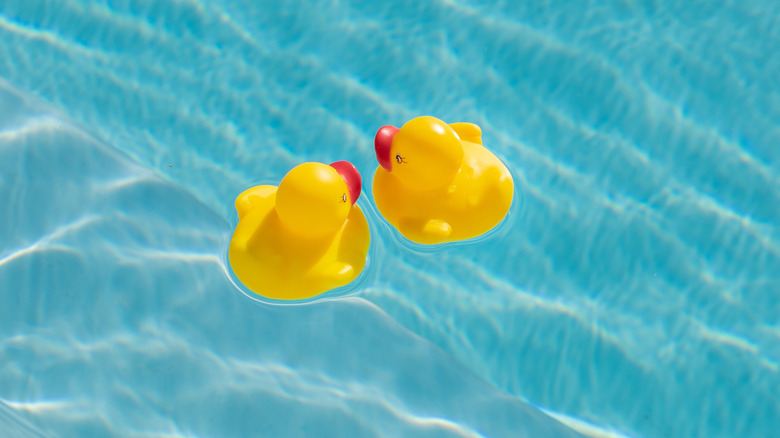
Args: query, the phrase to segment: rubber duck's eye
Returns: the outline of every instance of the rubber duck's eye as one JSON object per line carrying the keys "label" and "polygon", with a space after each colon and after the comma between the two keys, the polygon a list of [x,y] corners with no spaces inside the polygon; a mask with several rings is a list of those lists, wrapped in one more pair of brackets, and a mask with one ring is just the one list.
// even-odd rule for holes
{"label": "rubber duck's eye", "polygon": [[398,164],[400,164],[404,162],[403,159],[400,154],[397,154],[395,158]]}
{"label": "rubber duck's eye", "polygon": [[342,193],[342,202],[346,203],[347,201],[347,196],[345,192],[343,195]]}

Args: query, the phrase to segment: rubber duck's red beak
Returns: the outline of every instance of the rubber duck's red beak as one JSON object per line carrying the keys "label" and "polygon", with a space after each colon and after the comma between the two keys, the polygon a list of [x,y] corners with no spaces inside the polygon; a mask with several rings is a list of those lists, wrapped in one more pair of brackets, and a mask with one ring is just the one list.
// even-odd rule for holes
{"label": "rubber duck's red beak", "polygon": [[348,189],[349,197],[351,204],[354,205],[361,193],[361,189],[362,183],[360,174],[354,165],[347,161],[338,161],[330,164],[340,175],[346,183]]}
{"label": "rubber duck's red beak", "polygon": [[392,170],[392,164],[391,149],[392,141],[399,129],[393,126],[387,125],[380,128],[375,137],[375,150],[378,162],[383,168],[389,172]]}

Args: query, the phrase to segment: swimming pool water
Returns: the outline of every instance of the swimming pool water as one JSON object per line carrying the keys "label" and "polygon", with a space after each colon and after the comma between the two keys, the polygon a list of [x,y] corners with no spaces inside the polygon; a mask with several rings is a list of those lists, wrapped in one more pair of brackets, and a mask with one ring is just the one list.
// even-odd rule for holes
{"label": "swimming pool water", "polygon": [[[780,4],[772,1],[682,2],[626,1],[587,2],[349,1],[169,1],[0,1],[0,202],[0,416],[0,427],[19,436],[576,436],[548,415],[591,436],[670,437],[767,437],[780,430],[780,303],[780,57]],[[229,280],[223,252],[234,221],[233,198],[258,181],[277,180],[298,162],[340,160],[355,162],[365,181],[361,204],[375,233],[366,282],[340,299],[293,307],[274,307],[248,300]],[[521,198],[508,227],[490,239],[431,252],[414,251],[398,240],[371,208],[369,182],[375,166],[371,141],[377,128],[423,114],[481,125],[485,143],[504,157],[515,175]]]}

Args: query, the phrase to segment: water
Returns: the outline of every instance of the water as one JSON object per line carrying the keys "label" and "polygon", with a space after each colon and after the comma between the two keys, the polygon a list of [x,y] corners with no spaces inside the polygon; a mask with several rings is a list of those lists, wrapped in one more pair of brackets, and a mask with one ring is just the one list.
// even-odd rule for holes
{"label": "water", "polygon": [[[567,430],[534,406],[588,435],[644,437],[767,437],[780,428],[780,304],[780,79],[780,4],[770,1],[719,2],[492,2],[331,2],[170,1],[0,1],[0,129],[0,257],[0,426],[11,436],[567,436]],[[368,182],[376,165],[370,141],[379,125],[397,124],[423,113],[481,125],[485,143],[504,157],[515,174],[521,199],[508,226],[490,239],[431,252],[410,250],[374,213],[365,185],[361,203],[375,235],[369,269],[362,287],[340,293],[343,298],[306,306],[272,307],[246,298],[230,281],[223,255],[234,222],[233,197],[254,183],[277,179],[300,161],[352,160]]]}

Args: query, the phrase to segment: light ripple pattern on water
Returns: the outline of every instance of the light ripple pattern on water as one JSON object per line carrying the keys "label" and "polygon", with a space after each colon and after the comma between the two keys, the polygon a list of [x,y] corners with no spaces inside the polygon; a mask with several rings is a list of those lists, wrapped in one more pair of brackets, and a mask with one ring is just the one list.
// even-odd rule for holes
{"label": "light ripple pattern on water", "polygon": [[[211,249],[220,246],[235,194],[259,180],[277,179],[299,161],[350,159],[370,186],[372,137],[378,126],[425,114],[481,124],[485,142],[509,160],[524,198],[517,219],[501,238],[426,254],[409,252],[371,211],[370,223],[381,231],[376,281],[358,294],[492,384],[591,432],[621,436],[765,436],[774,432],[780,412],[780,338],[778,334],[780,258],[780,58],[773,55],[780,43],[780,4],[769,0],[706,2],[579,2],[450,1],[385,3],[282,0],[259,8],[250,0],[125,1],[31,0],[0,5],[0,75],[45,98],[107,143],[131,157],[140,170],[108,169],[83,184],[101,200],[87,216],[63,206],[34,227],[21,203],[42,196],[18,191],[34,169],[22,165],[0,175],[0,193],[8,193],[10,208],[0,218],[0,269],[10,269],[34,256],[70,257],[72,270],[87,270],[79,256],[81,235],[107,233],[117,240],[102,253],[123,266],[144,266],[152,260],[173,270],[179,260],[225,273]],[[147,228],[167,229],[165,215],[155,220],[143,215],[150,204],[134,198],[163,178],[176,188],[156,200],[175,206],[184,194],[202,202],[201,215],[216,215],[219,227],[196,220],[170,237]],[[18,116],[12,95],[0,105],[0,152],[34,145],[27,139],[61,132],[51,109]],[[172,281],[141,279],[142,289],[179,291],[176,307],[211,294],[212,283],[197,282],[185,293]],[[113,219],[51,240],[40,240],[92,214],[111,214]],[[129,291],[119,301],[159,312],[177,310],[137,300]],[[22,297],[14,306],[40,319],[50,313]],[[86,197],[64,187],[64,198],[86,203]],[[189,434],[164,421],[159,432]],[[35,289],[50,285],[28,279],[20,285]],[[127,320],[121,310],[104,317]],[[148,227],[138,225],[138,214],[150,221]],[[77,171],[60,175],[83,181]],[[74,291],[86,285],[72,280]]]}

